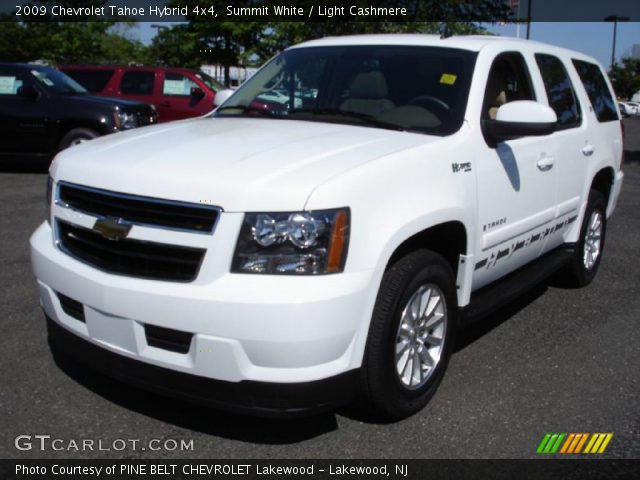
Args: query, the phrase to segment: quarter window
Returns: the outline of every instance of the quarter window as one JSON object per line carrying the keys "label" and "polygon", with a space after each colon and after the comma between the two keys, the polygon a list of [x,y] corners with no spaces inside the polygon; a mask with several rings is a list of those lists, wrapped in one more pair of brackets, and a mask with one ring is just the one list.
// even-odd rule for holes
{"label": "quarter window", "polygon": [[124,73],[121,82],[121,90],[123,94],[140,95],[152,95],[154,86],[155,75],[154,72],[144,72],[131,71]]}
{"label": "quarter window", "polygon": [[618,120],[618,113],[615,102],[611,94],[605,79],[600,69],[597,65],[587,62],[573,59],[573,64],[577,72],[586,91],[597,118],[599,122],[605,122]]}
{"label": "quarter window", "polygon": [[554,56],[543,54],[536,54],[535,56],[545,87],[548,99],[549,105],[556,113],[558,120],[558,129],[565,129],[579,126],[581,122],[581,113],[579,104],[572,84],[564,65],[561,60]]}

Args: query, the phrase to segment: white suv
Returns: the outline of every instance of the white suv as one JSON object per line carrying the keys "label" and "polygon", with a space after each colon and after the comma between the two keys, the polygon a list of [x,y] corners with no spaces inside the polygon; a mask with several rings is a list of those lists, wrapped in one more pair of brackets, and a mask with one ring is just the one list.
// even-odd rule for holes
{"label": "white suv", "polygon": [[[32,261],[54,351],[143,387],[224,408],[267,415],[308,413],[350,402],[358,392],[377,413],[393,420],[413,414],[427,403],[443,377],[459,326],[505,303],[527,286],[562,268],[565,281],[584,286],[592,280],[602,257],[607,219],[614,209],[622,183],[622,134],[618,111],[608,79],[594,58],[540,43],[491,37],[439,37],[424,35],[377,35],[322,39],[291,47],[269,62],[209,116],[103,137],[59,154],[51,167],[50,215],[31,237]],[[274,91],[288,99],[271,102]]]}

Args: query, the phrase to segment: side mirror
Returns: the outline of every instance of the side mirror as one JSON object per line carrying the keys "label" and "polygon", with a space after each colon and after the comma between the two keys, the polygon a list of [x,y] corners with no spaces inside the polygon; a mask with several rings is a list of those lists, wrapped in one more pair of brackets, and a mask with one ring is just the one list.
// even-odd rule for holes
{"label": "side mirror", "polygon": [[32,100],[37,100],[40,94],[33,86],[29,85],[23,85],[18,88],[17,92],[17,96],[27,99]]}
{"label": "side mirror", "polygon": [[197,87],[192,87],[190,91],[190,95],[193,99],[198,100],[202,99],[205,95],[205,93],[201,88]]}
{"label": "side mirror", "polygon": [[497,142],[514,139],[519,137],[548,135],[554,132],[557,124],[557,117],[554,111],[550,107],[537,102],[525,100],[508,102],[499,108],[495,120],[487,119],[482,121],[483,132],[487,138],[493,142]]}
{"label": "side mirror", "polygon": [[219,91],[215,94],[214,101],[214,106],[217,107],[221,105],[228,100],[235,91],[230,89],[227,89]]}

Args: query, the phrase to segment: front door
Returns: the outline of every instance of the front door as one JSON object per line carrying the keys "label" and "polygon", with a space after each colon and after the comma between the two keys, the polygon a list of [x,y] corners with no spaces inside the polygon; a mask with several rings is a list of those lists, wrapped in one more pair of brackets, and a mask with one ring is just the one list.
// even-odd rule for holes
{"label": "front door", "polygon": [[[554,151],[543,137],[525,137],[492,145],[488,140],[478,151],[477,169],[478,193],[478,246],[473,281],[474,288],[479,288],[534,259],[541,253],[548,228],[553,221],[555,213],[556,170],[554,166]],[[498,55],[492,65],[486,87],[482,111],[482,119],[494,119],[499,107],[508,102],[518,100],[536,100],[527,62],[519,52],[508,52]]]}
{"label": "front door", "polygon": [[[0,70],[0,153],[10,156],[25,154],[48,154],[50,149],[51,125],[48,113],[48,98],[40,91],[27,71],[3,66]],[[40,93],[37,97],[20,95],[26,86]]]}

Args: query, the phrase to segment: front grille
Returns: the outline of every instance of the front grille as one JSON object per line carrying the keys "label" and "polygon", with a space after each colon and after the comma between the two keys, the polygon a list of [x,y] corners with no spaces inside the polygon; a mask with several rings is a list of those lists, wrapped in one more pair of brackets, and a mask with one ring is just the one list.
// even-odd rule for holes
{"label": "front grille", "polygon": [[219,214],[219,209],[213,206],[171,201],[148,197],[136,196],[60,182],[58,189],[58,202],[70,208],[93,216],[121,218],[126,222],[144,225],[207,233],[212,231]]}
{"label": "front grille", "polygon": [[135,277],[160,280],[186,282],[193,281],[196,277],[205,253],[204,249],[164,244],[131,239],[109,240],[92,230],[77,226],[58,219],[57,224],[57,238],[59,247],[68,254],[103,271]]}
{"label": "front grille", "polygon": [[157,326],[146,324],[144,325],[147,344],[150,346],[178,353],[188,353],[193,335],[192,333],[175,330]]}
{"label": "front grille", "polygon": [[56,293],[60,302],[62,309],[66,314],[80,321],[85,322],[85,317],[83,305],[82,303],[75,300],[60,293]]}

